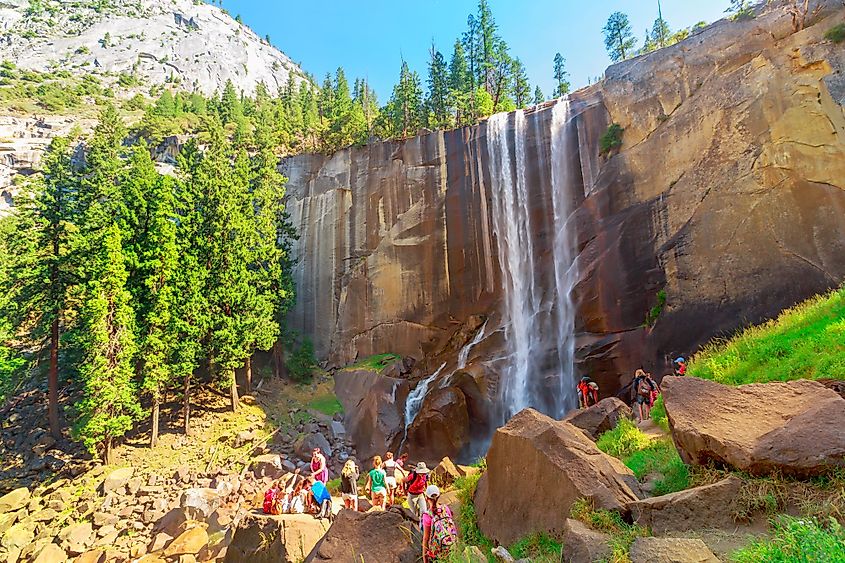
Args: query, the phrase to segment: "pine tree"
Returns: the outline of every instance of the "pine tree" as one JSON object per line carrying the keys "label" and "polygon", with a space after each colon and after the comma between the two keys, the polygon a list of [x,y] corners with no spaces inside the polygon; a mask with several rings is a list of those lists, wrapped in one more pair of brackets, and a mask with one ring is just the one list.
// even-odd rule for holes
{"label": "pine tree", "polygon": [[515,103],[517,108],[524,108],[531,104],[531,90],[529,81],[525,67],[519,58],[513,59],[513,68],[511,72],[513,82],[512,89]]}
{"label": "pine tree", "polygon": [[97,238],[102,244],[95,255],[91,256],[91,275],[85,291],[85,303],[81,312],[81,336],[83,359],[78,373],[83,387],[83,397],[76,406],[79,417],[74,433],[92,454],[99,455],[105,463],[112,463],[113,446],[132,426],[141,415],[141,409],[137,399],[137,391],[133,382],[136,347],[131,297],[125,286],[128,277],[124,266],[120,230],[116,224],[112,224]]}
{"label": "pine tree", "polygon": [[449,83],[451,103],[455,113],[455,118],[454,120],[456,125],[465,125],[474,120],[470,103],[472,95],[471,79],[463,44],[460,40],[456,40],[454,46],[449,68]]}
{"label": "pine tree", "polygon": [[449,75],[445,58],[432,44],[430,51],[430,58],[428,72],[428,92],[427,103],[429,115],[428,126],[434,129],[448,128],[451,124],[450,116],[452,111],[449,105]]}
{"label": "pine tree", "polygon": [[565,60],[560,53],[556,53],[554,60],[554,78],[557,83],[556,92],[556,97],[561,97],[567,95],[570,91],[570,84],[568,80],[568,73],[565,68]]}
{"label": "pine tree", "polygon": [[237,123],[243,118],[243,110],[240,98],[231,80],[227,80],[222,95],[220,105],[219,117],[224,124],[231,123]]}
{"label": "pine tree", "polygon": [[545,102],[545,97],[540,86],[536,86],[534,93],[534,100],[533,102],[536,106]]}
{"label": "pine tree", "polygon": [[653,25],[651,32],[650,37],[657,47],[663,48],[669,45],[669,40],[672,35],[672,33],[668,24],[662,15],[662,8],[660,3],[658,0],[658,16]]}
{"label": "pine tree", "polygon": [[636,45],[636,41],[633,36],[629,19],[626,14],[619,12],[615,12],[609,18],[607,23],[603,29],[603,33],[605,41],[605,45],[610,57],[613,62],[619,62],[626,59],[634,50]]}
{"label": "pine tree", "polygon": [[392,135],[399,135],[406,138],[410,133],[414,133],[422,127],[424,115],[422,99],[423,95],[418,73],[410,71],[407,62],[403,61],[401,69],[399,82],[394,88],[393,94],[386,111]]}
{"label": "pine tree", "polygon": [[2,316],[12,321],[18,332],[27,332],[32,342],[47,346],[49,353],[48,378],[48,421],[51,434],[55,439],[61,439],[58,411],[60,349],[68,310],[72,308],[69,292],[79,283],[81,255],[73,252],[74,239],[73,235],[77,214],[79,184],[72,165],[70,143],[67,138],[56,137],[45,154],[43,171],[15,200],[16,206],[9,220],[14,234],[5,241],[8,246],[8,277],[4,282],[3,292],[6,298]]}

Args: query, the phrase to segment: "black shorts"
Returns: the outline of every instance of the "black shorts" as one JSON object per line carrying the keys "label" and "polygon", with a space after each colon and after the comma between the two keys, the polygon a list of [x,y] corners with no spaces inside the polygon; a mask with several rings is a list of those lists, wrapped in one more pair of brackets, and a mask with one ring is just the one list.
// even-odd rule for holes
{"label": "black shorts", "polygon": [[641,405],[643,404],[650,405],[650,397],[646,397],[638,394],[636,398],[636,403]]}

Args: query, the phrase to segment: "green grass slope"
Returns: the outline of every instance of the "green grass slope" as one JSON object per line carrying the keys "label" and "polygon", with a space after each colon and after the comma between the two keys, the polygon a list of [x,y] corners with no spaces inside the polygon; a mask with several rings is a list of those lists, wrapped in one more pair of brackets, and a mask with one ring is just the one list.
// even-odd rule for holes
{"label": "green grass slope", "polygon": [[777,318],[758,326],[746,329],[728,341],[715,341],[694,356],[688,370],[688,375],[715,380],[727,384],[740,384],[801,379],[842,379],[845,372],[845,287],[836,291],[816,297],[785,311]]}

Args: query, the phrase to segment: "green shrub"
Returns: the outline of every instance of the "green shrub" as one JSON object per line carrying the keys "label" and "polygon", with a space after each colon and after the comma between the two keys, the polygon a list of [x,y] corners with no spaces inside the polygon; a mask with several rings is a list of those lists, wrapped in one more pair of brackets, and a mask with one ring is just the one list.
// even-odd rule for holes
{"label": "green shrub", "polygon": [[340,477],[330,480],[326,483],[326,487],[332,495],[340,495],[341,481]]}
{"label": "green shrub", "polygon": [[626,523],[618,513],[602,509],[596,510],[591,501],[587,499],[580,499],[571,505],[571,517],[580,521],[595,530],[610,535],[610,545],[612,549],[612,555],[609,561],[627,561],[631,545],[637,537],[645,537],[650,535],[649,530],[643,527]]}
{"label": "green shrub", "polygon": [[306,338],[300,345],[295,347],[288,357],[286,363],[289,375],[295,381],[302,383],[310,382],[317,367],[317,363],[312,342]]}
{"label": "green shrub", "polygon": [[688,375],[715,380],[723,383],[736,385],[750,383],[774,381],[786,381],[803,378],[809,379],[840,378],[845,371],[845,287],[829,294],[818,296],[780,314],[778,318],[755,327],[748,328],[726,342],[715,341],[695,355],[688,367]]}
{"label": "green shrub", "polygon": [[602,434],[596,444],[599,449],[608,454],[621,459],[627,458],[636,452],[647,448],[651,443],[651,439],[637,428],[637,426],[629,419],[624,418],[620,420],[615,428]]}
{"label": "green shrub", "polygon": [[545,533],[533,534],[514,543],[508,550],[513,557],[519,559],[527,559],[534,563],[559,563],[561,556],[561,550],[562,546],[561,542]]}
{"label": "green shrub", "polygon": [[460,539],[464,544],[477,546],[487,553],[493,548],[493,542],[482,533],[478,526],[477,517],[474,504],[474,497],[477,485],[483,472],[479,472],[474,474],[456,479],[455,485],[461,506],[457,524],[460,532]]}
{"label": "green shrub", "polygon": [[650,412],[650,416],[651,420],[667,433],[670,432],[667,413],[666,412],[662,393],[657,398]]}
{"label": "green shrub", "polygon": [[838,24],[826,32],[824,37],[828,40],[832,41],[836,43],[840,43],[845,42],[845,24]]}
{"label": "green shrub", "polygon": [[600,139],[600,155],[607,155],[614,150],[622,146],[623,142],[622,137],[624,130],[620,125],[614,123],[609,126],[607,130]]}
{"label": "green shrub", "polygon": [[665,290],[660,290],[657,294],[657,302],[655,306],[651,308],[647,314],[645,321],[645,326],[650,328],[654,326],[663,310],[667,300],[667,295]]}
{"label": "green shrub", "polygon": [[402,359],[401,356],[390,353],[385,353],[371,356],[363,359],[349,366],[348,369],[366,369],[379,372],[388,366]]}
{"label": "green shrub", "polygon": [[840,524],[834,519],[830,519],[827,526],[823,526],[813,519],[799,519],[787,516],[781,516],[773,522],[773,532],[772,537],[755,541],[750,545],[734,553],[731,558],[736,563],[824,563],[845,561],[845,532]]}

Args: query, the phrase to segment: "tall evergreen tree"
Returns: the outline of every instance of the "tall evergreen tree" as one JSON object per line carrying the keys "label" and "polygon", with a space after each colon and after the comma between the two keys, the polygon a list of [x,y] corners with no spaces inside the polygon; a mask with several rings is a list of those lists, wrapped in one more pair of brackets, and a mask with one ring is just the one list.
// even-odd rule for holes
{"label": "tall evergreen tree", "polygon": [[513,59],[513,67],[511,74],[513,82],[512,89],[515,103],[517,108],[524,108],[531,104],[531,89],[525,66],[519,58]]}
{"label": "tall evergreen tree", "polygon": [[565,68],[565,60],[560,53],[556,53],[554,60],[554,78],[557,83],[556,92],[556,97],[560,97],[566,95],[570,92],[570,84],[568,80],[568,73]]}
{"label": "tall evergreen tree", "polygon": [[536,86],[535,89],[534,94],[534,98],[533,103],[536,105],[543,104],[541,103],[545,102],[545,97],[540,86]]}
{"label": "tall evergreen tree", "polygon": [[72,166],[70,143],[67,138],[58,137],[54,139],[45,155],[43,173],[16,198],[16,206],[9,220],[14,234],[5,241],[8,246],[8,274],[3,292],[5,296],[3,316],[12,321],[20,333],[26,331],[33,343],[47,346],[49,353],[48,378],[48,421],[51,434],[56,440],[61,438],[58,409],[60,350],[67,312],[71,307],[69,291],[79,283],[79,254],[73,252],[74,236],[78,207],[78,181]]}
{"label": "tall evergreen tree", "polygon": [[633,52],[636,45],[636,41],[633,35],[630,22],[628,16],[621,12],[615,12],[609,18],[603,30],[604,39],[606,48],[610,57],[613,62],[617,62],[627,59]]}
{"label": "tall evergreen tree", "polygon": [[394,87],[393,94],[386,111],[391,133],[402,137],[406,137],[420,129],[424,125],[423,96],[419,76],[416,72],[411,71],[406,61],[403,60],[400,75],[399,83]]}
{"label": "tall evergreen tree", "polygon": [[672,34],[668,22],[662,17],[662,6],[658,0],[658,16],[653,25],[650,36],[651,39],[658,48],[663,48],[670,44],[669,41]]}
{"label": "tall evergreen tree", "polygon": [[446,128],[451,126],[449,100],[449,75],[446,61],[442,54],[432,45],[430,51],[430,58],[428,72],[428,91],[427,102],[429,118],[428,123],[429,127],[436,129]]}
{"label": "tall evergreen tree", "polygon": [[236,123],[240,121],[243,116],[243,110],[240,97],[231,80],[227,80],[222,93],[219,116],[223,123]]}
{"label": "tall evergreen tree", "polygon": [[99,455],[104,462],[111,464],[114,442],[123,437],[141,415],[141,409],[133,381],[136,347],[131,296],[126,288],[127,276],[121,244],[120,228],[112,223],[98,239],[102,242],[95,255],[89,255],[91,275],[85,290],[85,303],[81,312],[81,338],[83,358],[79,372],[84,397],[76,405],[79,416],[75,432],[92,454]]}
{"label": "tall evergreen tree", "polygon": [[455,125],[465,125],[474,119],[470,102],[472,97],[473,89],[471,85],[472,81],[469,70],[463,44],[460,40],[456,40],[449,68],[449,83],[451,103],[455,113]]}

